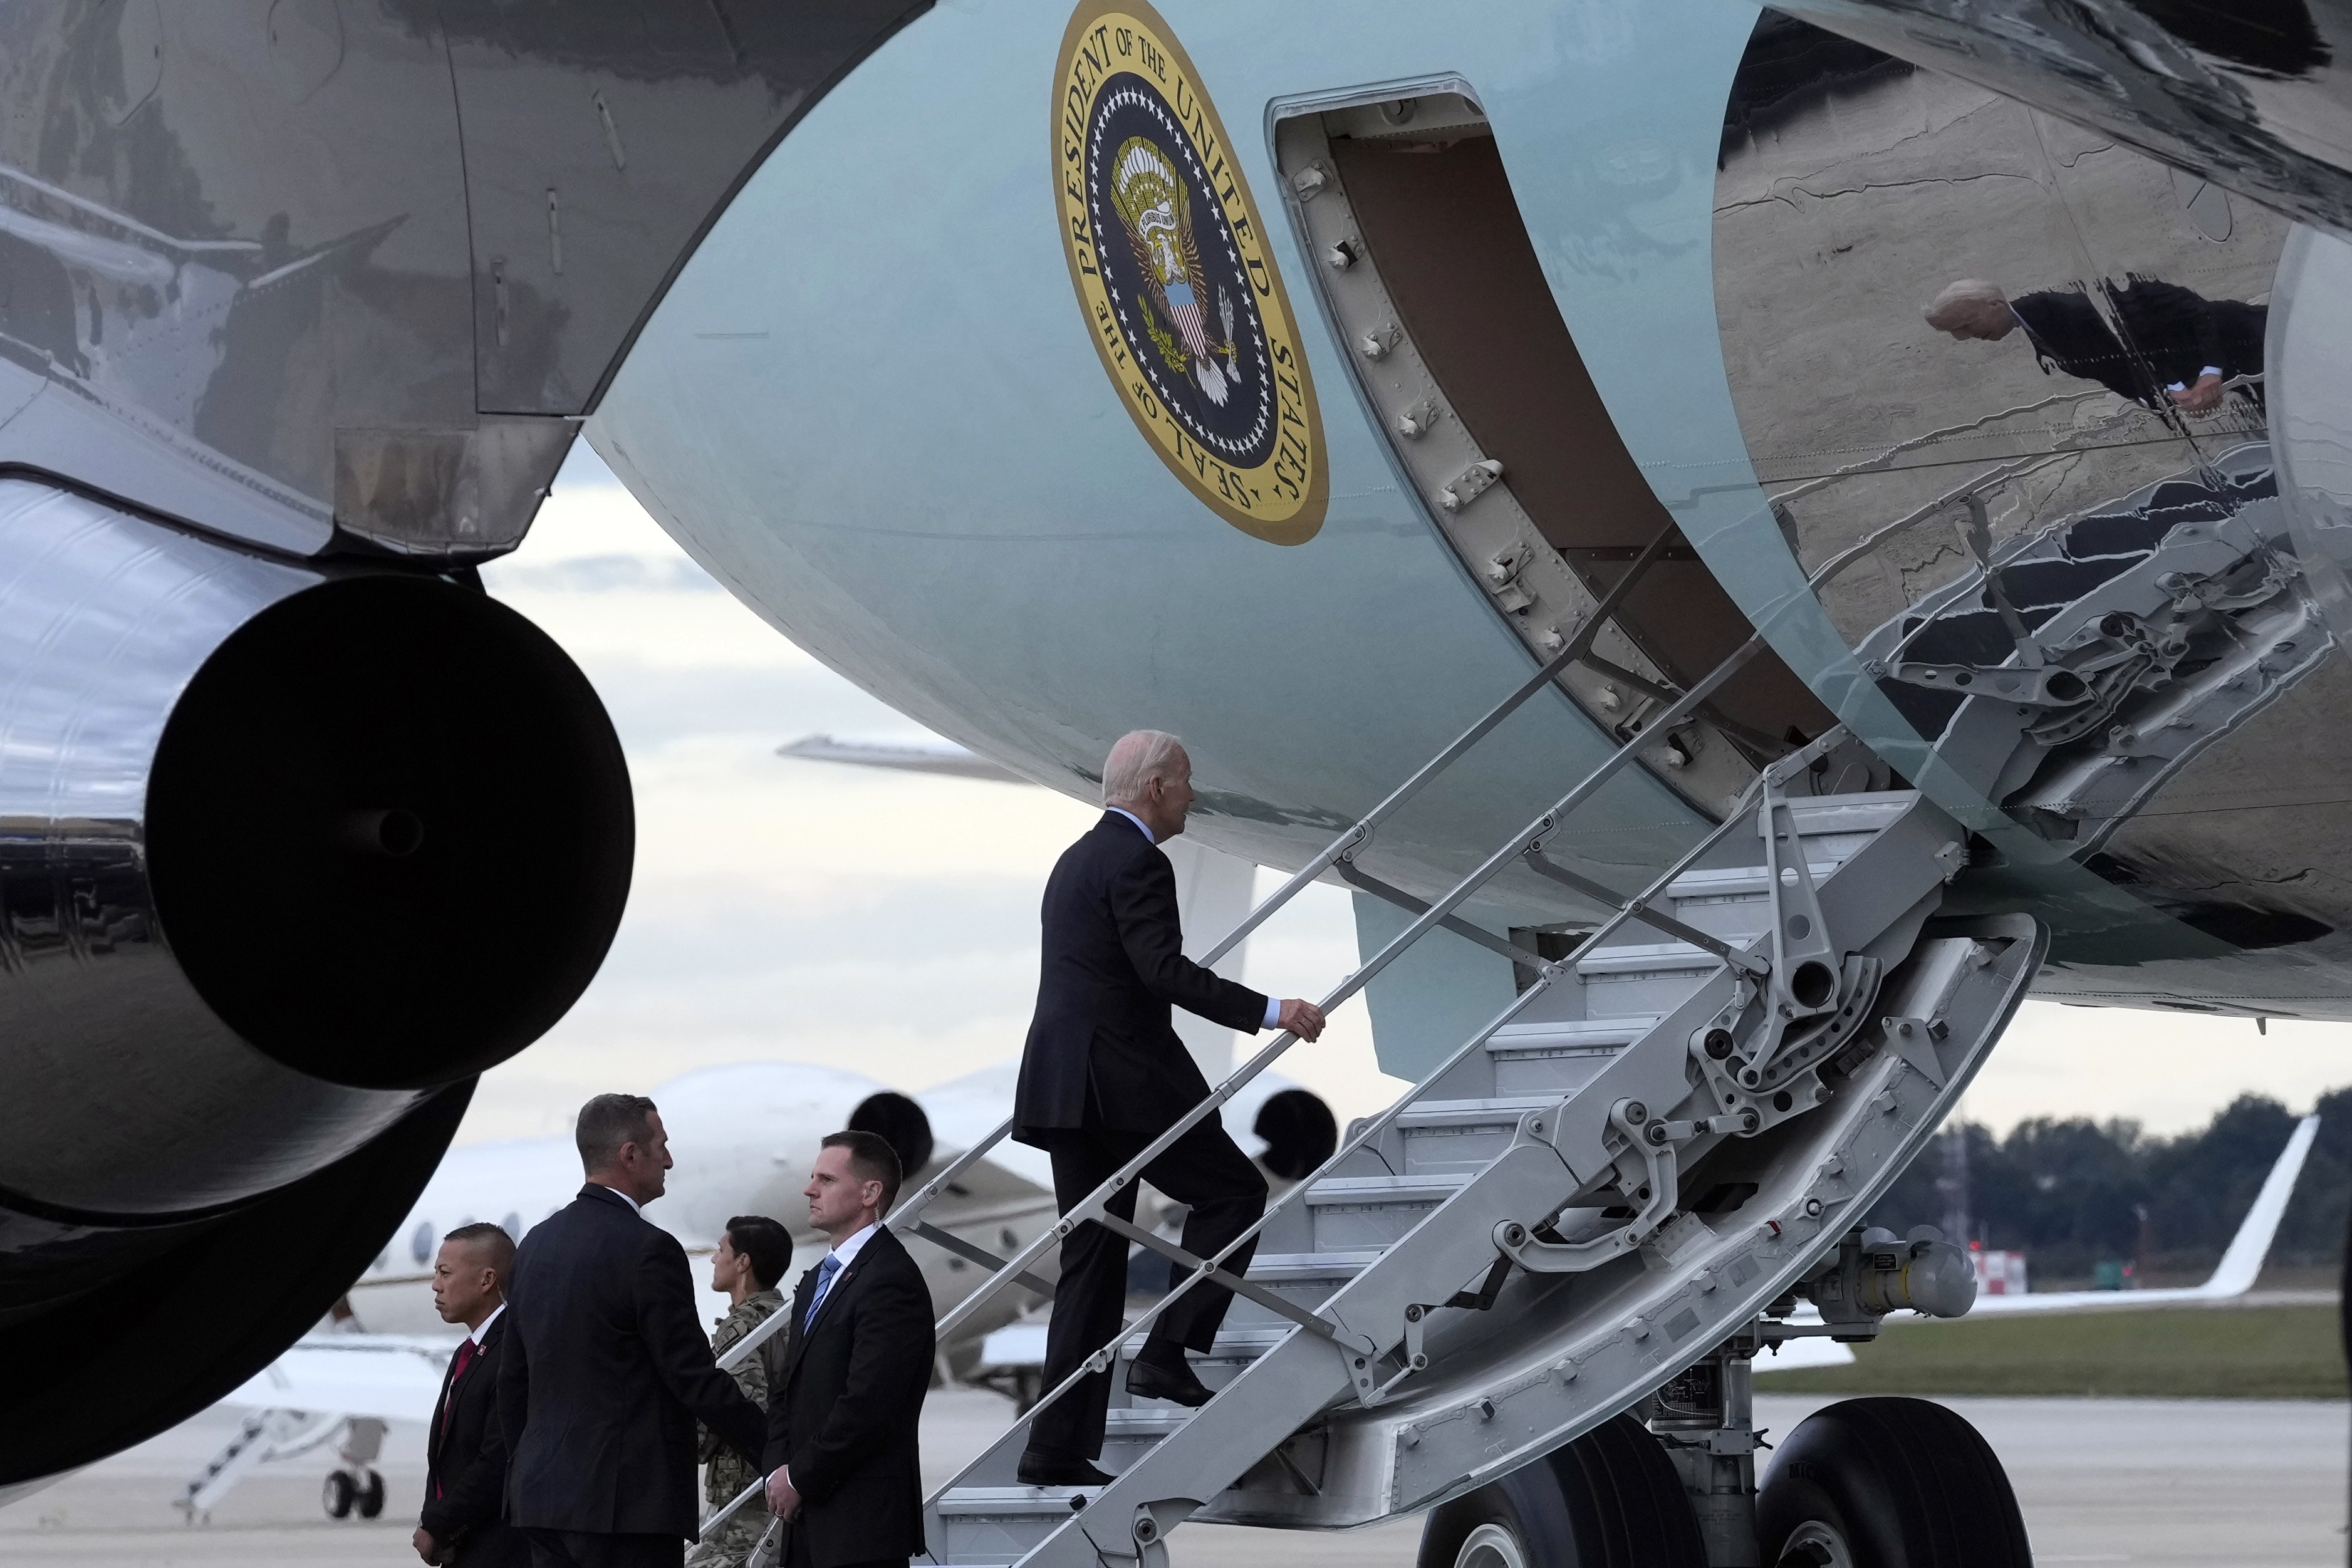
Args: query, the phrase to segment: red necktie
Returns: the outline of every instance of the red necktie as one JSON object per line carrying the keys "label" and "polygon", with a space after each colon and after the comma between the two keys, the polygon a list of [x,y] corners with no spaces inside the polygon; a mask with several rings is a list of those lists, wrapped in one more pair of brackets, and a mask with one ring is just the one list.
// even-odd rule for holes
{"label": "red necktie", "polygon": [[[475,1341],[469,1336],[462,1343],[456,1354],[447,1389],[444,1395],[439,1429],[440,1435],[445,1436],[456,1387],[468,1368],[478,1348]],[[443,1496],[443,1489],[436,1479],[435,1492],[436,1498]]]}

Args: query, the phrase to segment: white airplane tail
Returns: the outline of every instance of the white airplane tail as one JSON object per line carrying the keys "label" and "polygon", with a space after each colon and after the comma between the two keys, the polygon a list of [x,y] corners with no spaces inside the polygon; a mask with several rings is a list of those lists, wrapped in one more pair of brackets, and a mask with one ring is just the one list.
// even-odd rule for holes
{"label": "white airplane tail", "polygon": [[2265,1180],[2245,1218],[2211,1276],[2193,1291],[2195,1296],[2207,1299],[2229,1298],[2242,1294],[2252,1286],[2268,1254],[2300,1173],[2316,1134],[2320,1119],[2315,1113],[2303,1117]]}

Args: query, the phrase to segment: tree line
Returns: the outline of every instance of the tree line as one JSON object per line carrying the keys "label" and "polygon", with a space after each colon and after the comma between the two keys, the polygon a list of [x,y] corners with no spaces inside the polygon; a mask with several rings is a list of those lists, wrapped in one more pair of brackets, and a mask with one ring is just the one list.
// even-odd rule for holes
{"label": "tree line", "polygon": [[[2087,1281],[2099,1261],[2139,1262],[2146,1283],[2173,1283],[2210,1270],[2239,1227],[2299,1117],[2274,1099],[2242,1095],[2202,1129],[2168,1137],[2148,1135],[2132,1120],[2033,1118],[2001,1137],[1977,1123],[1948,1127],[1902,1175],[1869,1218],[1899,1233],[1966,1214],[1969,1236],[1988,1248],[2024,1251],[2036,1290]],[[2352,1087],[2323,1095],[2315,1108],[2323,1120],[2269,1258],[2273,1267],[2340,1264],[2352,1192]],[[1965,1187],[1958,1186],[1953,1139],[1965,1139]]]}

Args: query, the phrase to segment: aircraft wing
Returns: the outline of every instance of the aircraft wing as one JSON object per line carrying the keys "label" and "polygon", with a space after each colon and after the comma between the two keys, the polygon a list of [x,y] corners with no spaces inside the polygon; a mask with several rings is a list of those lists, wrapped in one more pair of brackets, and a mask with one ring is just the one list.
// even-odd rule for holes
{"label": "aircraft wing", "polygon": [[938,774],[1027,785],[1032,781],[987,758],[950,742],[879,743],[839,740],[829,735],[814,734],[779,747],[777,755],[898,770]]}
{"label": "aircraft wing", "polygon": [[226,1397],[223,1403],[251,1409],[287,1409],[388,1420],[429,1422],[456,1338],[341,1333],[306,1336]]}
{"label": "aircraft wing", "polygon": [[2305,1116],[2289,1139],[2212,1275],[2197,1286],[2129,1291],[2083,1291],[1980,1296],[1967,1315],[1968,1320],[1998,1314],[2056,1311],[2117,1310],[2220,1301],[2244,1295],[2257,1279],[2319,1127],[2318,1115]]}

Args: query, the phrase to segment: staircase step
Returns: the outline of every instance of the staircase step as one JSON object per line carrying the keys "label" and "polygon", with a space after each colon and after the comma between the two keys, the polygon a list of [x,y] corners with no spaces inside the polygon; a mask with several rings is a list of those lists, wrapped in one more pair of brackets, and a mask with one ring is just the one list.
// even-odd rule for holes
{"label": "staircase step", "polygon": [[1611,1055],[1646,1034],[1661,1015],[1637,1014],[1594,1019],[1507,1024],[1494,1032],[1484,1048],[1491,1057],[1500,1058],[1529,1054],[1555,1055],[1567,1054]]}
{"label": "staircase step", "polygon": [[1630,944],[1601,947],[1577,960],[1578,974],[1585,977],[1670,975],[1680,978],[1711,970],[1721,962],[1716,956],[1688,943],[1674,942],[1660,944]]}
{"label": "staircase step", "polygon": [[929,1542],[936,1561],[963,1564],[1009,1564],[1017,1562],[1075,1512],[1074,1503],[1082,1504],[1088,1494],[1076,1489],[1013,1486],[956,1488],[940,1496],[937,1505],[939,1521],[948,1540]]}
{"label": "staircase step", "polygon": [[1150,1405],[1113,1408],[1107,1413],[1107,1433],[1155,1441],[1181,1427],[1192,1413],[1188,1409],[1155,1402]]}
{"label": "staircase step", "polygon": [[1647,1034],[1657,1023],[1657,1014],[1637,1014],[1603,1019],[1508,1025],[1496,1032],[1486,1046],[1493,1075],[1493,1087],[1498,1095],[1549,1095],[1556,1099],[1580,1089],[1625,1047]]}
{"label": "staircase step", "polygon": [[[1236,1298],[1235,1305],[1205,1355],[1195,1353],[1187,1357],[1197,1377],[1213,1390],[1225,1385],[1293,1331],[1294,1325],[1286,1319],[1258,1322],[1240,1322],[1245,1299]],[[1120,1367],[1115,1371],[1111,1397],[1113,1409],[1187,1414],[1185,1407],[1157,1400],[1137,1400],[1125,1390],[1125,1364],[1131,1363],[1141,1347],[1141,1341],[1131,1340],[1119,1348]]]}
{"label": "staircase step", "polygon": [[1257,1255],[1250,1264],[1248,1279],[1278,1290],[1291,1284],[1328,1280],[1343,1281],[1352,1278],[1379,1259],[1381,1252],[1374,1249],[1346,1251]]}
{"label": "staircase step", "polygon": [[1395,1123],[1402,1145],[1404,1170],[1409,1176],[1456,1172],[1467,1175],[1484,1166],[1508,1147],[1525,1113],[1549,1107],[1559,1100],[1557,1094],[1534,1093],[1471,1100],[1433,1100],[1417,1103],[1399,1114]]}
{"label": "staircase step", "polygon": [[[1375,1250],[1258,1255],[1248,1269],[1248,1279],[1311,1311],[1317,1309],[1336,1291],[1377,1260],[1381,1253]],[[1289,1320],[1244,1297],[1235,1297],[1225,1322],[1232,1328],[1287,1328]]]}
{"label": "staircase step", "polygon": [[1192,1416],[1193,1411],[1183,1406],[1154,1401],[1115,1407],[1108,1411],[1104,1446],[1098,1466],[1113,1474],[1123,1472]]}
{"label": "staircase step", "polygon": [[[1769,868],[1759,865],[1692,872],[1676,880],[1668,889],[1668,896],[1683,906],[1715,900],[1761,901],[1770,883]],[[1816,884],[1830,876],[1843,862],[1808,861],[1808,871]]]}
{"label": "staircase step", "polygon": [[1875,835],[1907,813],[1917,801],[1916,791],[1904,791],[1798,798],[1790,801],[1798,832],[1808,837],[1838,834]]}
{"label": "staircase step", "polygon": [[1318,1250],[1339,1251],[1384,1248],[1397,1240],[1460,1189],[1467,1177],[1462,1173],[1325,1178],[1305,1195]]}
{"label": "staircase step", "polygon": [[1599,948],[1576,962],[1587,1015],[1666,1014],[1684,1002],[1694,988],[1720,969],[1723,961],[1704,949],[1684,942],[1623,944]]}

